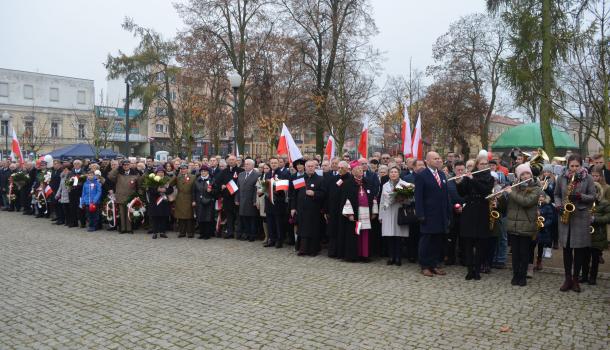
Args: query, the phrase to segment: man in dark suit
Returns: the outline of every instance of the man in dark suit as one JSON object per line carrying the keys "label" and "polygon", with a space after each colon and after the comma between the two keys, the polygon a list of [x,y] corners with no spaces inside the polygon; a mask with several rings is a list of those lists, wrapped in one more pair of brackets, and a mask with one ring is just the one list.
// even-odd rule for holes
{"label": "man in dark suit", "polygon": [[258,210],[255,206],[256,196],[256,185],[259,175],[258,171],[254,168],[255,164],[253,159],[246,159],[244,162],[244,171],[239,174],[237,182],[239,189],[237,193],[239,208],[239,213],[241,225],[240,227],[242,232],[241,240],[247,240],[252,242],[256,239],[257,231],[256,218],[258,214]]}
{"label": "man in dark suit", "polygon": [[427,168],[416,174],[415,179],[415,194],[416,214],[420,222],[419,257],[419,262],[424,276],[431,277],[435,275],[443,275],[447,274],[441,269],[437,267],[441,261],[443,242],[448,231],[450,220],[451,210],[447,184],[445,174],[441,171],[443,163],[439,154],[435,152],[429,152],[426,157]]}
{"label": "man in dark suit", "polygon": [[239,211],[236,202],[236,193],[231,193],[227,187],[227,186],[232,180],[237,185],[239,174],[244,170],[237,166],[237,160],[235,156],[232,155],[227,158],[227,167],[214,178],[214,181],[219,188],[221,194],[223,206],[223,212],[226,218],[226,224],[227,232],[224,238],[228,239],[233,238],[237,238],[236,231],[237,220],[239,217]]}
{"label": "man in dark suit", "polygon": [[[269,241],[264,247],[270,247],[283,248],[283,241],[285,237],[288,223],[288,216],[287,191],[279,190],[281,191],[273,191],[274,200],[272,204],[268,197],[265,197],[265,208],[267,223],[269,231]],[[271,171],[267,173],[265,179],[269,181],[272,177],[275,180],[287,180],[291,177],[288,169],[284,167],[284,163],[275,157],[271,157],[269,161]]]}
{"label": "man in dark suit", "polygon": [[213,179],[218,176],[218,175],[221,171],[221,170],[218,165],[218,159],[215,157],[211,157],[209,161],[209,175],[211,179]]}

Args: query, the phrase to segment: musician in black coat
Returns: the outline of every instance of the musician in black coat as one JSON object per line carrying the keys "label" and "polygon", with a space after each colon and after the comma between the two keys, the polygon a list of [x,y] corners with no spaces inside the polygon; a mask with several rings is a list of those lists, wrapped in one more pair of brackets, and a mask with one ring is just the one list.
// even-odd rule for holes
{"label": "musician in black coat", "polygon": [[[465,204],[462,211],[460,223],[460,238],[463,242],[462,246],[464,249],[465,260],[468,270],[466,277],[467,280],[480,280],[480,273],[481,263],[486,260],[487,256],[488,244],[487,239],[491,238],[489,201],[485,197],[491,193],[494,186],[494,180],[489,171],[485,171],[474,175],[470,174],[455,181],[459,181],[457,187],[459,194],[464,198]],[[478,157],[475,163],[475,169],[479,170],[488,169],[488,164],[487,157]]]}

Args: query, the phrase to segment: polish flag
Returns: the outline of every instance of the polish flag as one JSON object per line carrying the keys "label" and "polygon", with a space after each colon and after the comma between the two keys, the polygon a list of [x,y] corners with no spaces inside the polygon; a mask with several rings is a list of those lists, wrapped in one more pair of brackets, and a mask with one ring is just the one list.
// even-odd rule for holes
{"label": "polish flag", "polygon": [[287,191],[289,188],[289,180],[277,180],[273,183],[275,183],[275,191],[280,191],[282,190]]}
{"label": "polish flag", "polygon": [[402,152],[405,157],[410,157],[413,155],[412,148],[412,135],[411,131],[410,120],[407,109],[405,107],[404,113],[404,117],[402,123],[401,133],[402,147]]}
{"label": "polish flag", "polygon": [[51,185],[47,185],[44,190],[45,197],[48,198],[52,195],[53,191],[51,187],[49,186]]}
{"label": "polish flag", "polygon": [[336,153],[336,143],[333,137],[334,136],[329,136],[326,147],[325,151],[325,155],[326,155],[329,161],[333,159],[335,157]]}
{"label": "polish flag", "polygon": [[288,129],[285,124],[283,124],[279,142],[277,148],[277,153],[281,155],[286,154],[289,158],[290,163],[295,160],[303,158],[302,154],[291,135]]}
{"label": "polish flag", "polygon": [[304,178],[299,178],[293,181],[292,182],[293,186],[295,189],[299,189],[305,187],[306,183]]}
{"label": "polish flag", "polygon": [[16,134],[14,128],[12,128],[12,147],[13,159],[18,158],[19,160],[19,164],[23,166],[24,161],[19,142]]}
{"label": "polish flag", "polygon": [[368,158],[368,127],[364,124],[363,127],[360,137],[358,147],[358,151],[360,155],[364,158]]}
{"label": "polish flag", "polygon": [[421,125],[421,114],[419,114],[418,117],[415,128],[415,131],[413,137],[412,150],[412,154],[415,158],[419,160],[423,160],[423,145]]}
{"label": "polish flag", "polygon": [[234,180],[231,180],[226,186],[230,193],[233,194],[238,191],[238,187]]}

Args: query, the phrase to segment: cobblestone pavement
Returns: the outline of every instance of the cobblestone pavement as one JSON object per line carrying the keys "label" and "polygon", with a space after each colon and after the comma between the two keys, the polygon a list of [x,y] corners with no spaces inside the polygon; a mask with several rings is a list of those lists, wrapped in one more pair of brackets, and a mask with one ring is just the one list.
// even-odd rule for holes
{"label": "cobblestone pavement", "polygon": [[[562,277],[554,274],[537,274],[527,287],[510,286],[509,270],[495,271],[479,282],[465,281],[463,268],[448,268],[448,276],[429,278],[422,277],[412,263],[401,267],[386,266],[383,261],[349,264],[322,257],[301,259],[290,249],[263,248],[260,243],[214,239],[207,241],[175,238],[152,240],[147,234],[121,235],[104,231],[93,233],[51,225],[47,221],[4,212],[0,216],[0,349],[336,349],[608,349],[610,345],[609,330],[609,280],[600,280],[598,287],[584,286],[583,294],[558,292]],[[499,332],[503,324],[511,327],[508,333]]]}

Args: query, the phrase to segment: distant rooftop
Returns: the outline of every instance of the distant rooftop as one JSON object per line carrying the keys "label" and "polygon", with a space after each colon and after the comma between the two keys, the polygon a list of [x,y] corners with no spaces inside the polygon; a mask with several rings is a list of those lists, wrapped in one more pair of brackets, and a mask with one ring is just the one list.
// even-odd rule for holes
{"label": "distant rooftop", "polygon": [[83,78],[66,76],[50,74],[37,72],[28,71],[12,69],[4,68],[0,68],[0,70],[4,70],[7,71],[24,73],[36,75],[43,75],[51,77],[55,77],[73,79],[88,81],[93,81],[93,79],[87,79]]}
{"label": "distant rooftop", "polygon": [[503,116],[495,114],[493,114],[491,118],[491,122],[507,125],[514,126],[525,124],[520,119],[508,117],[509,116]]}

